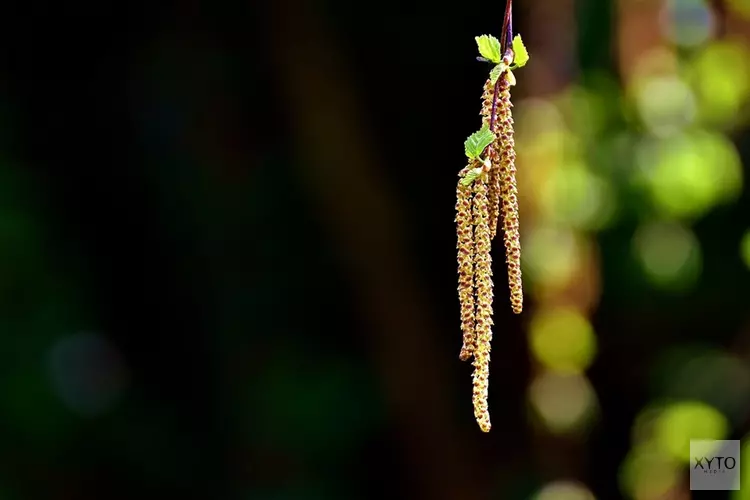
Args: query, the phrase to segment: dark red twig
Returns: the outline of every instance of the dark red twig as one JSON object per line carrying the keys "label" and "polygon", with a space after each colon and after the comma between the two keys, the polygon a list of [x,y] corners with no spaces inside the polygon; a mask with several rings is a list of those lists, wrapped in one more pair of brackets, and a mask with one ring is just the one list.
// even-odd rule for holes
{"label": "dark red twig", "polygon": [[512,12],[512,0],[507,0],[502,29],[500,42],[504,53],[506,51],[512,46],[513,31]]}

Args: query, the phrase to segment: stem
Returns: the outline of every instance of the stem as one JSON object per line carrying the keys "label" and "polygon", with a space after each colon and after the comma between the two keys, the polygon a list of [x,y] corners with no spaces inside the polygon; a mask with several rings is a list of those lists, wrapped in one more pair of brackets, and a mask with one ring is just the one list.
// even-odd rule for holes
{"label": "stem", "polygon": [[512,27],[512,0],[506,0],[506,7],[503,22],[501,34],[501,46],[504,52],[510,48],[512,44],[513,32]]}

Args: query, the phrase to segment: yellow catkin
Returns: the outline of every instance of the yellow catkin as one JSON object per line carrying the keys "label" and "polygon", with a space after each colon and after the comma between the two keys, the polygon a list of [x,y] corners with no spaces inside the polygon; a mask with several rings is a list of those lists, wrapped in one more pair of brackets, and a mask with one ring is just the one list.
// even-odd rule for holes
{"label": "yellow catkin", "polygon": [[[500,215],[501,184],[500,169],[500,157],[496,147],[490,146],[488,152],[491,162],[492,167],[490,171],[488,187],[489,217],[489,222],[490,238],[494,239],[497,232],[497,226]],[[482,117],[482,124],[489,126],[491,121],[492,107],[494,92],[494,84],[488,78],[484,86],[482,98],[482,108],[480,113]]]}
{"label": "yellow catkin", "polygon": [[[498,224],[502,221],[512,309],[516,314],[522,311],[523,301],[520,260],[520,242],[513,125],[509,73],[501,74],[495,97],[495,86],[489,79],[485,82],[481,113],[483,125],[492,125],[497,138],[486,150],[488,161],[484,171],[468,186],[458,182],[456,209],[459,285],[458,289],[461,306],[461,320],[463,343],[459,357],[463,360],[473,358],[473,404],[475,417],[482,432],[490,432],[491,426],[488,403],[489,370],[493,322],[492,318],[493,286],[492,276],[491,241],[496,236]],[[458,174],[462,179],[471,170],[481,166],[481,160],[473,160]],[[503,61],[509,65],[513,52]],[[493,121],[493,100],[495,105]]]}
{"label": "yellow catkin", "polygon": [[457,254],[459,282],[458,290],[461,312],[461,327],[463,335],[463,344],[459,356],[462,361],[467,361],[474,354],[476,343],[475,319],[474,264],[473,260],[475,250],[471,208],[472,194],[472,188],[462,184],[461,180],[468,170],[477,166],[471,164],[459,173],[460,179],[457,186],[456,216],[455,220],[457,228]]}
{"label": "yellow catkin", "polygon": [[521,314],[523,307],[523,296],[522,285],[518,198],[517,192],[513,122],[510,97],[510,83],[508,79],[508,72],[500,76],[499,96],[497,104],[498,136],[494,145],[496,150],[500,152],[500,169],[501,209],[503,221],[503,227],[511,305],[514,313]]}
{"label": "yellow catkin", "polygon": [[491,427],[488,404],[489,365],[490,361],[490,345],[492,338],[492,304],[493,294],[492,271],[490,251],[491,242],[489,226],[488,173],[484,173],[474,181],[474,195],[472,209],[473,221],[475,226],[474,239],[475,244],[474,267],[475,284],[477,305],[476,310],[476,347],[474,352],[473,397],[474,414],[480,428],[484,432],[489,432]]}

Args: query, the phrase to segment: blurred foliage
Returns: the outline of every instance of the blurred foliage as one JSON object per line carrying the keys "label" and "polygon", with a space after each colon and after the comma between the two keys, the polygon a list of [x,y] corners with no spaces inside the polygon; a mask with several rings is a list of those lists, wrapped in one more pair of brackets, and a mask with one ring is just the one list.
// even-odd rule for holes
{"label": "blurred foliage", "polygon": [[[466,367],[457,361],[460,338],[455,283],[452,191],[462,162],[461,140],[476,129],[484,66],[474,61],[474,35],[498,31],[496,19],[474,13],[500,11],[495,1],[469,9],[459,4],[381,2],[367,8],[340,0],[311,5],[296,1],[145,8],[148,15],[105,14],[97,21],[78,4],[10,19],[5,34],[10,57],[0,90],[0,378],[0,499],[250,498],[254,499],[455,498],[455,484],[466,497],[541,500],[688,498],[686,446],[690,439],[743,439],[742,483],[750,485],[750,207],[747,186],[750,158],[750,4],[744,0],[517,2],[516,25],[533,56],[514,90],[524,276],[529,307],[520,319],[496,307],[490,406],[494,421],[491,435],[474,434]],[[429,39],[433,49],[417,60],[403,49]],[[27,43],[29,33],[45,33],[56,44]],[[506,295],[497,259],[495,295]],[[304,82],[288,82],[304,66]],[[749,500],[747,487],[730,498]]]}

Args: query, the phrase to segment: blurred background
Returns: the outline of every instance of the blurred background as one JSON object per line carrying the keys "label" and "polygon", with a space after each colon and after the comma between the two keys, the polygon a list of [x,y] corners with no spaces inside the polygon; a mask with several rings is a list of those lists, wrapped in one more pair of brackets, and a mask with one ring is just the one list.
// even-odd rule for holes
{"label": "blurred background", "polygon": [[463,140],[479,126],[480,96],[489,67],[476,61],[475,35],[500,34],[504,2],[277,0],[270,2],[18,2],[2,5],[0,103],[0,500],[111,500],[148,498],[288,500],[380,499],[637,500],[709,498],[750,499],[750,492],[690,492],[687,473],[689,439],[745,439],[744,486],[750,482],[750,196],[745,188],[750,162],[750,0],[515,0],[515,24],[532,54],[514,89],[526,307],[521,317],[511,314],[501,246],[495,242],[495,322],[489,403],[494,429],[483,435],[472,417],[470,364],[461,363],[454,218],[456,174],[464,165]]}

